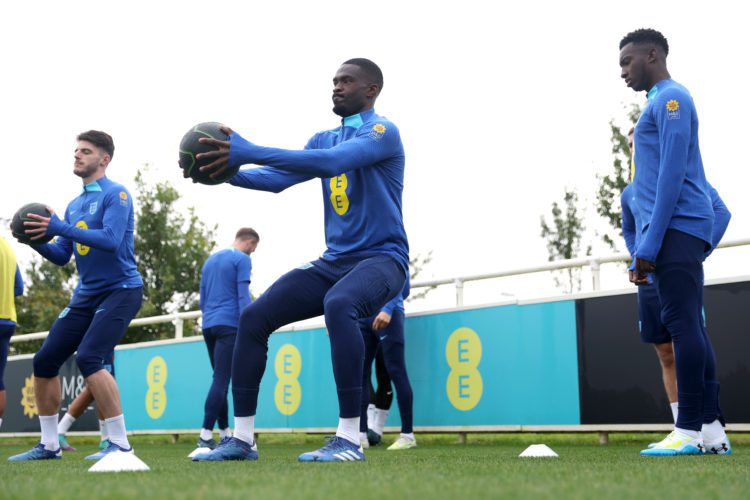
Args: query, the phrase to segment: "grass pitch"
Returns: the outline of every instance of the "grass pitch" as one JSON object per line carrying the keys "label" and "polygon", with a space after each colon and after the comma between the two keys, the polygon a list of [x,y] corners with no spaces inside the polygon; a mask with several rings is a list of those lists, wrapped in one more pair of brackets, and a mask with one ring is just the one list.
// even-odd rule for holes
{"label": "grass pitch", "polygon": [[[321,436],[295,435],[261,435],[258,440],[260,459],[256,462],[194,463],[186,456],[194,449],[197,436],[181,436],[179,443],[172,443],[170,436],[140,436],[131,438],[136,454],[152,469],[147,472],[87,473],[93,462],[82,458],[96,451],[98,442],[91,438],[69,438],[77,452],[65,452],[62,461],[6,462],[7,457],[28,450],[36,441],[28,439],[0,439],[0,499],[57,498],[180,498],[327,499],[344,498],[392,500],[402,498],[454,498],[464,500],[487,498],[722,498],[748,498],[750,484],[750,434],[731,434],[733,454],[729,456],[642,457],[637,454],[647,444],[664,436],[647,434],[611,434],[609,444],[600,445],[596,434],[553,435],[549,434],[470,435],[466,444],[457,444],[456,435],[417,435],[419,445],[417,449],[395,452],[384,449],[396,436],[384,435],[384,445],[366,450],[366,461],[354,463],[298,463],[297,455],[319,448],[324,443]],[[559,454],[559,458],[518,458],[529,444],[545,443]]]}

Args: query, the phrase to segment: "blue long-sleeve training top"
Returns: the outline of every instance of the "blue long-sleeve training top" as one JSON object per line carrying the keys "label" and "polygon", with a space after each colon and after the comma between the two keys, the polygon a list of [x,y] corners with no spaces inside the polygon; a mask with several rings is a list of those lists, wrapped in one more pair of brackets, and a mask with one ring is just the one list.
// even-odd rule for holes
{"label": "blue long-sleeve training top", "polygon": [[134,252],[134,208],[132,198],[125,187],[110,180],[106,176],[84,186],[81,194],[69,203],[62,221],[55,214],[51,216],[47,234],[58,236],[54,243],[31,247],[43,256],[57,265],[66,265],[73,252],[80,280],[76,293],[95,294],[117,288],[132,288],[144,285],[137,270]]}
{"label": "blue long-sleeve training top", "polygon": [[643,222],[642,237],[636,251],[637,257],[655,263],[667,229],[676,229],[701,239],[707,243],[707,251],[711,245],[714,216],[698,143],[698,118],[692,98],[686,88],[669,78],[658,83],[648,92],[648,102],[639,119],[634,131],[634,167],[633,188],[638,209]]}
{"label": "blue long-sleeve training top", "polygon": [[[628,184],[623,191],[621,195],[622,219],[622,232],[629,253],[634,256],[640,242],[641,233],[643,225],[643,221],[639,216],[634,194],[632,184]],[[715,188],[709,182],[708,187],[711,199],[711,203],[714,216],[714,221],[711,238],[711,248],[705,253],[706,258],[720,242],[725,232],[731,218],[731,214]],[[630,269],[634,269],[633,265]]]}
{"label": "blue long-sleeve training top", "polygon": [[316,177],[321,179],[323,193],[326,248],[323,259],[334,259],[345,256],[369,256],[383,253],[393,256],[408,274],[408,244],[402,217],[402,198],[405,158],[399,131],[395,124],[371,110],[344,118],[340,127],[315,134],[308,142],[304,150],[287,150],[256,146],[235,133],[230,136],[229,166],[255,164],[264,166],[240,170],[229,182],[234,185],[251,189],[279,192],[293,185]]}
{"label": "blue long-sleeve training top", "polygon": [[200,285],[200,306],[202,313],[202,328],[208,328],[219,325],[237,328],[241,311],[252,301],[249,292],[249,285],[251,277],[251,261],[250,256],[233,247],[222,250],[211,255],[203,264]]}

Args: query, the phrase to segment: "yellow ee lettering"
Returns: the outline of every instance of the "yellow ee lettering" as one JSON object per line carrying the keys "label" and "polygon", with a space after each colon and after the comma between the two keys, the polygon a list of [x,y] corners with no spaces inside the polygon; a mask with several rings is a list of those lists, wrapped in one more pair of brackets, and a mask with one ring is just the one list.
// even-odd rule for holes
{"label": "yellow ee lettering", "polygon": [[331,191],[330,199],[335,212],[339,215],[343,215],[348,211],[349,205],[349,200],[346,193],[346,189],[348,185],[348,179],[344,173],[339,176],[331,178],[329,183]]}
{"label": "yellow ee lettering", "polygon": [[446,381],[446,392],[450,402],[456,408],[462,411],[468,411],[475,407],[481,399],[483,392],[483,381],[478,368],[482,354],[482,347],[480,337],[470,328],[463,327],[454,331],[450,336],[446,345],[446,359],[451,370]]}
{"label": "yellow ee lettering", "polygon": [[278,378],[274,392],[274,398],[278,411],[284,415],[293,415],[297,410],[301,402],[301,386],[298,379],[301,372],[301,366],[302,362],[299,350],[293,344],[285,344],[279,350],[276,355],[274,363],[275,368],[275,372]]}
{"label": "yellow ee lettering", "polygon": [[[89,252],[90,248],[89,246],[81,245],[80,243],[76,243],[76,249],[78,254],[82,256],[86,255]],[[82,220],[76,223],[76,227],[83,229],[88,229],[88,227],[85,221]]]}
{"label": "yellow ee lettering", "polygon": [[167,395],[164,385],[167,379],[167,366],[165,361],[161,356],[156,356],[148,363],[146,376],[148,387],[145,403],[147,413],[153,419],[157,419],[161,417],[166,409],[167,399]]}

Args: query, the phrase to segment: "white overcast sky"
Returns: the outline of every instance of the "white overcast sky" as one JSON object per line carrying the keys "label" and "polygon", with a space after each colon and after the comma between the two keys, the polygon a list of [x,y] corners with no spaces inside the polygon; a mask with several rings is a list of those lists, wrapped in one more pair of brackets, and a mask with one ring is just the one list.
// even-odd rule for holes
{"label": "white overcast sky", "polygon": [[[539,233],[539,219],[567,187],[578,188],[590,227],[599,224],[593,206],[596,172],[607,173],[611,167],[609,119],[625,124],[625,105],[646,99],[626,88],[619,76],[618,41],[633,28],[652,27],[661,30],[670,42],[669,68],[674,79],[690,88],[700,117],[700,143],[707,175],[734,214],[726,239],[749,237],[748,146],[750,112],[747,16],[741,2],[667,1],[591,2],[389,1],[370,2],[314,1],[72,1],[4,2],[0,22],[2,176],[0,214],[9,218],[19,206],[31,201],[45,202],[61,213],[80,188],[80,180],[71,173],[76,133],[93,128],[111,133],[117,148],[107,176],[135,190],[133,175],[145,162],[152,165],[150,180],[170,180],[182,193],[181,207],[195,206],[204,223],[219,224],[218,243],[226,247],[240,225],[257,228],[262,241],[253,257],[253,293],[259,294],[282,273],[319,255],[324,249],[320,182],[312,181],[277,195],[224,186],[195,186],[182,179],[176,162],[179,140],[191,125],[204,121],[222,121],[260,145],[300,149],[314,132],[338,126],[338,119],[330,110],[331,79],[340,63],[351,57],[367,57],[381,65],[386,82],[375,109],[400,127],[407,156],[403,212],[413,255],[434,252],[424,278],[484,273],[544,263],[548,254]],[[730,268],[707,267],[707,275],[748,274],[746,257]],[[23,266],[32,253],[16,244]]]}

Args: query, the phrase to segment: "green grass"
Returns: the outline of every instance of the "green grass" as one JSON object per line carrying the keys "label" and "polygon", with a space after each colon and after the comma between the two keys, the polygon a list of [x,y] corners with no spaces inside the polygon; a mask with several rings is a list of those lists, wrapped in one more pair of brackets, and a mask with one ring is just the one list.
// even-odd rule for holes
{"label": "green grass", "polygon": [[[417,435],[419,448],[391,453],[381,446],[367,450],[365,463],[298,463],[296,456],[322,446],[321,436],[293,435],[260,435],[259,442],[260,461],[254,462],[194,463],[186,456],[193,450],[197,436],[182,436],[178,443],[172,443],[169,436],[139,436],[131,439],[137,455],[151,467],[150,472],[86,473],[92,462],[81,459],[98,448],[95,438],[70,438],[79,451],[64,453],[63,460],[31,462],[7,462],[6,457],[28,450],[36,442],[28,439],[0,439],[0,499],[103,498],[244,498],[256,500],[319,498],[347,498],[391,500],[401,498],[454,498],[464,500],[483,498],[747,498],[750,487],[750,434],[731,434],[733,452],[732,456],[641,457],[637,454],[647,443],[663,436],[646,434],[611,434],[609,444],[599,446],[597,434],[527,434],[489,435],[469,434],[467,444],[457,444],[456,435]],[[559,458],[518,458],[527,445],[545,443],[559,454]],[[386,435],[384,441],[389,444],[396,436]]]}

